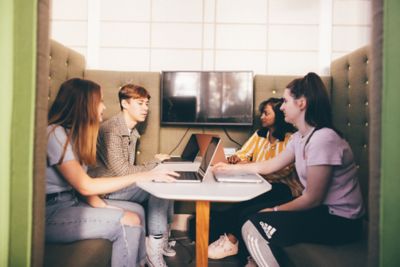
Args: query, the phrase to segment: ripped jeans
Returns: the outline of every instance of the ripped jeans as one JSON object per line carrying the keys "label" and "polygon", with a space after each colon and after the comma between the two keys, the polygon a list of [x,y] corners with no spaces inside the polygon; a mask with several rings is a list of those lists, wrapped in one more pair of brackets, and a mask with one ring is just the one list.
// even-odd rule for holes
{"label": "ripped jeans", "polygon": [[[46,225],[45,238],[47,243],[67,243],[87,239],[106,239],[112,242],[112,266],[120,266],[133,267],[143,265],[146,257],[145,242],[144,210],[139,204],[125,201],[106,200],[108,204],[122,209],[100,208],[94,208],[81,201],[71,193],[66,194],[62,194],[46,202]],[[142,226],[123,226],[120,221],[123,216],[124,211],[121,209],[134,212],[138,215],[142,223]]]}
{"label": "ripped jeans", "polygon": [[134,202],[141,203],[148,201],[147,210],[147,219],[148,229],[149,235],[156,235],[163,234],[167,233],[168,229],[168,223],[172,223],[173,216],[174,212],[173,208],[174,202],[173,200],[169,200],[158,198],[150,194],[134,184],[115,192],[111,193],[107,195],[106,199],[113,200],[119,200],[130,201]]}

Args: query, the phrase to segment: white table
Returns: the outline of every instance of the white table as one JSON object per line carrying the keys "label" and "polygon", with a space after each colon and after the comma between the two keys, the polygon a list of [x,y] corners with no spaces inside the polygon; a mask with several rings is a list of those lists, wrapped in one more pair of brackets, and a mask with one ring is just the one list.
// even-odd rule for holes
{"label": "white table", "polygon": [[[239,183],[219,183],[215,181],[210,170],[206,175],[202,183],[165,183],[143,182],[139,182],[138,186],[153,195],[160,198],[187,201],[196,201],[196,267],[204,267],[208,266],[208,244],[209,228],[210,202],[238,202],[248,200],[268,191],[271,189],[271,185],[267,182],[255,184]],[[165,168],[179,170],[197,169],[198,163],[193,164],[176,164],[160,165],[156,168]]]}

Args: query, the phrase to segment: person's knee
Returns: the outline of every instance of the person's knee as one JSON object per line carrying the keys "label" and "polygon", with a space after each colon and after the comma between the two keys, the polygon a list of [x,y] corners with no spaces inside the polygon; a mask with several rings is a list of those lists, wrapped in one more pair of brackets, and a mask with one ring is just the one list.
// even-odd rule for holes
{"label": "person's knee", "polygon": [[244,239],[245,237],[246,236],[247,236],[250,230],[250,228],[253,228],[254,226],[250,220],[247,220],[242,226],[241,230],[242,236]]}
{"label": "person's knee", "polygon": [[141,225],[141,221],[139,215],[135,213],[127,211],[125,211],[123,217],[121,218],[121,222],[123,225],[132,226],[137,226]]}

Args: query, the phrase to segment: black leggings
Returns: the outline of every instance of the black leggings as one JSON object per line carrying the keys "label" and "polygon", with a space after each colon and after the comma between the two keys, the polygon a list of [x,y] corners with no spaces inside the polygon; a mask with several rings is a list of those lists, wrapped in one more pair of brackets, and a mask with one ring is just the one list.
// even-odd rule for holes
{"label": "black leggings", "polygon": [[255,226],[264,239],[268,241],[271,245],[286,246],[302,242],[323,244],[332,245],[338,245],[351,242],[357,240],[361,235],[362,227],[362,223],[361,219],[350,219],[330,214],[327,206],[320,206],[315,208],[303,211],[284,211],[272,212],[254,213],[250,218],[251,223]]}
{"label": "black leggings", "polygon": [[278,183],[271,183],[273,189],[251,200],[233,204],[228,210],[217,212],[211,212],[210,235],[210,242],[212,242],[224,233],[232,233],[239,241],[239,256],[242,261],[244,261],[248,255],[241,236],[241,227],[251,216],[262,209],[276,206],[288,202],[293,199],[290,189],[286,184]]}
{"label": "black leggings", "polygon": [[362,229],[362,219],[349,219],[330,214],[327,206],[320,206],[318,207],[304,211],[284,211],[255,213],[250,218],[242,227],[242,237],[247,248],[253,257],[260,266],[274,266],[279,262],[281,247],[287,246],[302,242],[330,245],[338,245],[352,242],[357,240],[361,237]]}

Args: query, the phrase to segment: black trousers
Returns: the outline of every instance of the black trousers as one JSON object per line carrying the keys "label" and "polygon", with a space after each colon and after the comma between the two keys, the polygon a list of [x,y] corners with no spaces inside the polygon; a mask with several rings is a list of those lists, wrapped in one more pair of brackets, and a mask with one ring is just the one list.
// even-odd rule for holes
{"label": "black trousers", "polygon": [[360,238],[362,231],[362,219],[350,219],[330,214],[327,206],[320,206],[315,208],[303,211],[284,211],[256,213],[251,216],[250,220],[267,242],[272,246],[279,246],[279,247],[291,245],[302,242],[332,245],[339,245],[355,241]]}
{"label": "black trousers", "polygon": [[253,215],[262,209],[276,206],[287,202],[293,199],[290,189],[286,184],[278,183],[271,183],[273,189],[253,199],[246,201],[233,204],[228,210],[217,212],[211,212],[210,229],[210,243],[219,238],[219,235],[226,233],[232,233],[239,241],[239,257],[244,262],[248,254],[241,235],[241,226]]}

